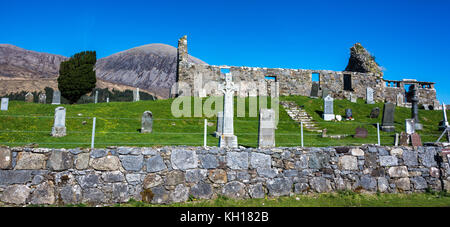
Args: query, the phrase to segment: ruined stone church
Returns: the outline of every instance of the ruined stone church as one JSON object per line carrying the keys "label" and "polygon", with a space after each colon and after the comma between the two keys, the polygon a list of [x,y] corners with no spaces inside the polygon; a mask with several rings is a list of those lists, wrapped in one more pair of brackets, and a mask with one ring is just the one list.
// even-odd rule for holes
{"label": "ruined stone church", "polygon": [[274,94],[284,96],[294,95],[311,96],[313,92],[320,97],[325,92],[338,99],[349,99],[352,95],[366,100],[366,91],[368,87],[373,88],[373,97],[374,101],[395,103],[400,106],[410,107],[413,94],[413,88],[416,88],[420,104],[427,109],[439,109],[439,103],[436,97],[435,83],[418,81],[413,79],[393,80],[384,79],[381,67],[375,62],[375,58],[358,42],[351,49],[351,53],[348,65],[344,71],[297,69],[267,68],[252,67],[220,66],[193,63],[188,61],[188,56],[187,36],[183,36],[178,42],[177,85],[172,91],[172,95],[186,95],[200,97],[215,95],[221,95],[216,85],[224,80],[224,70],[229,71],[233,76],[233,81],[240,86],[236,95],[243,97]]}

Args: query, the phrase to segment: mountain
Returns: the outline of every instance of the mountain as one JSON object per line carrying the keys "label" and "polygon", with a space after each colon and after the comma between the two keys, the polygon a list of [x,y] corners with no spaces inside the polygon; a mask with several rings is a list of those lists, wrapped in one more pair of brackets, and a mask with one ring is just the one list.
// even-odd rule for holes
{"label": "mountain", "polygon": [[[177,68],[177,48],[163,44],[151,44],[126,50],[98,60],[96,67],[96,77],[110,82],[122,84],[149,90],[166,98],[168,98],[170,94],[170,88],[175,83]],[[189,55],[189,61],[193,63],[202,64],[207,64],[202,61]]]}
{"label": "mountain", "polygon": [[[132,89],[138,86],[143,92],[147,92],[160,98],[168,98],[170,93],[171,86],[175,83],[177,62],[177,48],[163,44],[150,44],[120,52],[98,60],[96,65],[97,87],[102,88],[114,88],[119,90]],[[6,94],[11,92],[26,91],[42,91],[47,86],[57,89],[57,84],[56,80],[59,74],[59,67],[61,62],[69,59],[63,56],[26,50],[22,48],[7,44],[0,44],[0,95]],[[190,61],[194,63],[207,64],[195,57],[190,56]]]}

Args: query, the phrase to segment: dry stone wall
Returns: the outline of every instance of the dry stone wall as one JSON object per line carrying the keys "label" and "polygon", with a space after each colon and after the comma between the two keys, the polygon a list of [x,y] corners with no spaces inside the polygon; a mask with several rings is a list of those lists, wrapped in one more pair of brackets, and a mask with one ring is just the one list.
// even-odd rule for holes
{"label": "dry stone wall", "polygon": [[[247,148],[228,150],[213,147],[171,147],[151,148],[113,147],[106,149],[56,149],[34,148],[0,148],[0,204],[9,205],[44,204],[104,204],[123,203],[132,199],[155,203],[170,203],[186,201],[190,198],[211,199],[221,195],[233,198],[263,198],[267,195],[273,197],[309,193],[319,193],[346,190],[389,193],[406,192],[423,192],[428,188],[441,191],[441,181],[447,190],[450,190],[449,166],[450,150],[439,147],[390,147],[364,146],[356,147],[301,148],[298,147],[265,149]],[[440,155],[444,161],[441,165],[442,176],[440,176],[439,165],[435,160],[435,155]]]}

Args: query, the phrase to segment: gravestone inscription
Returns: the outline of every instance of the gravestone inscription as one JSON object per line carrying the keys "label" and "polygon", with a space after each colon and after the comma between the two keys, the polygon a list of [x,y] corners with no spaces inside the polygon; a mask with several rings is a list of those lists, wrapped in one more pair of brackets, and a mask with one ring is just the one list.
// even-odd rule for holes
{"label": "gravestone inscription", "polygon": [[335,119],[334,110],[334,99],[329,95],[324,98],[324,112],[323,117],[325,121],[330,121]]}
{"label": "gravestone inscription", "polygon": [[373,104],[375,103],[373,97],[373,92],[374,92],[372,88],[371,87],[367,87],[366,92],[366,103],[369,104]]}

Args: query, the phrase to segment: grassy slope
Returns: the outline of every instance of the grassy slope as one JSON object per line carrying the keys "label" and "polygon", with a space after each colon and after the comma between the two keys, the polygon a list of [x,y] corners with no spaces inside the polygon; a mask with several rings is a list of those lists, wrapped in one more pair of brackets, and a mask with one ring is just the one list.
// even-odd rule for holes
{"label": "grassy slope", "polygon": [[[54,138],[49,135],[51,131],[55,106],[15,101],[10,101],[9,110],[0,112],[0,144],[13,146],[36,143],[42,147],[59,148],[89,147],[91,139],[92,117],[97,117],[95,142],[97,147],[103,147],[116,145],[131,146],[176,145],[203,145],[203,117],[186,117],[175,119],[171,113],[171,104],[173,100],[159,100],[155,101],[145,101],[130,103],[108,103],[73,105],[62,105],[67,109],[66,122],[68,136],[61,138]],[[321,146],[344,145],[368,143],[373,145],[377,142],[375,122],[381,122],[381,116],[377,119],[367,118],[373,107],[378,106],[382,110],[384,104],[365,105],[361,99],[355,104],[345,100],[335,100],[335,113],[343,115],[346,108],[352,108],[356,121],[333,123],[323,121],[320,114],[323,109],[323,100],[297,96],[290,96],[281,98],[281,100],[292,100],[305,107],[307,111],[319,124],[323,128],[327,128],[329,134],[354,134],[354,129],[359,126],[367,128],[369,132],[369,137],[365,139],[358,139],[350,137],[340,140],[325,138],[320,138],[318,134],[305,131],[305,146]],[[276,140],[277,146],[291,146],[300,145],[300,128],[295,122],[291,120],[282,107],[280,107],[280,121],[276,134]],[[239,145],[257,147],[258,117],[250,117],[244,117],[235,118],[235,133],[238,137]],[[420,117],[425,129],[421,134],[430,136],[422,136],[423,141],[435,141],[440,133],[437,129],[437,124],[442,118],[442,111],[430,111],[420,110]],[[146,109],[152,111],[154,118],[153,134],[142,134],[138,132],[142,114]],[[395,120],[397,125],[396,132],[404,131],[404,119],[410,117],[410,109],[397,107]],[[214,126],[208,127],[208,146],[216,146],[219,140],[211,135],[215,131],[215,116],[207,120],[213,122]],[[393,144],[394,140],[393,133],[387,133],[381,132],[382,144]],[[81,123],[86,120],[85,126]],[[248,98],[246,106],[248,111]]]}

